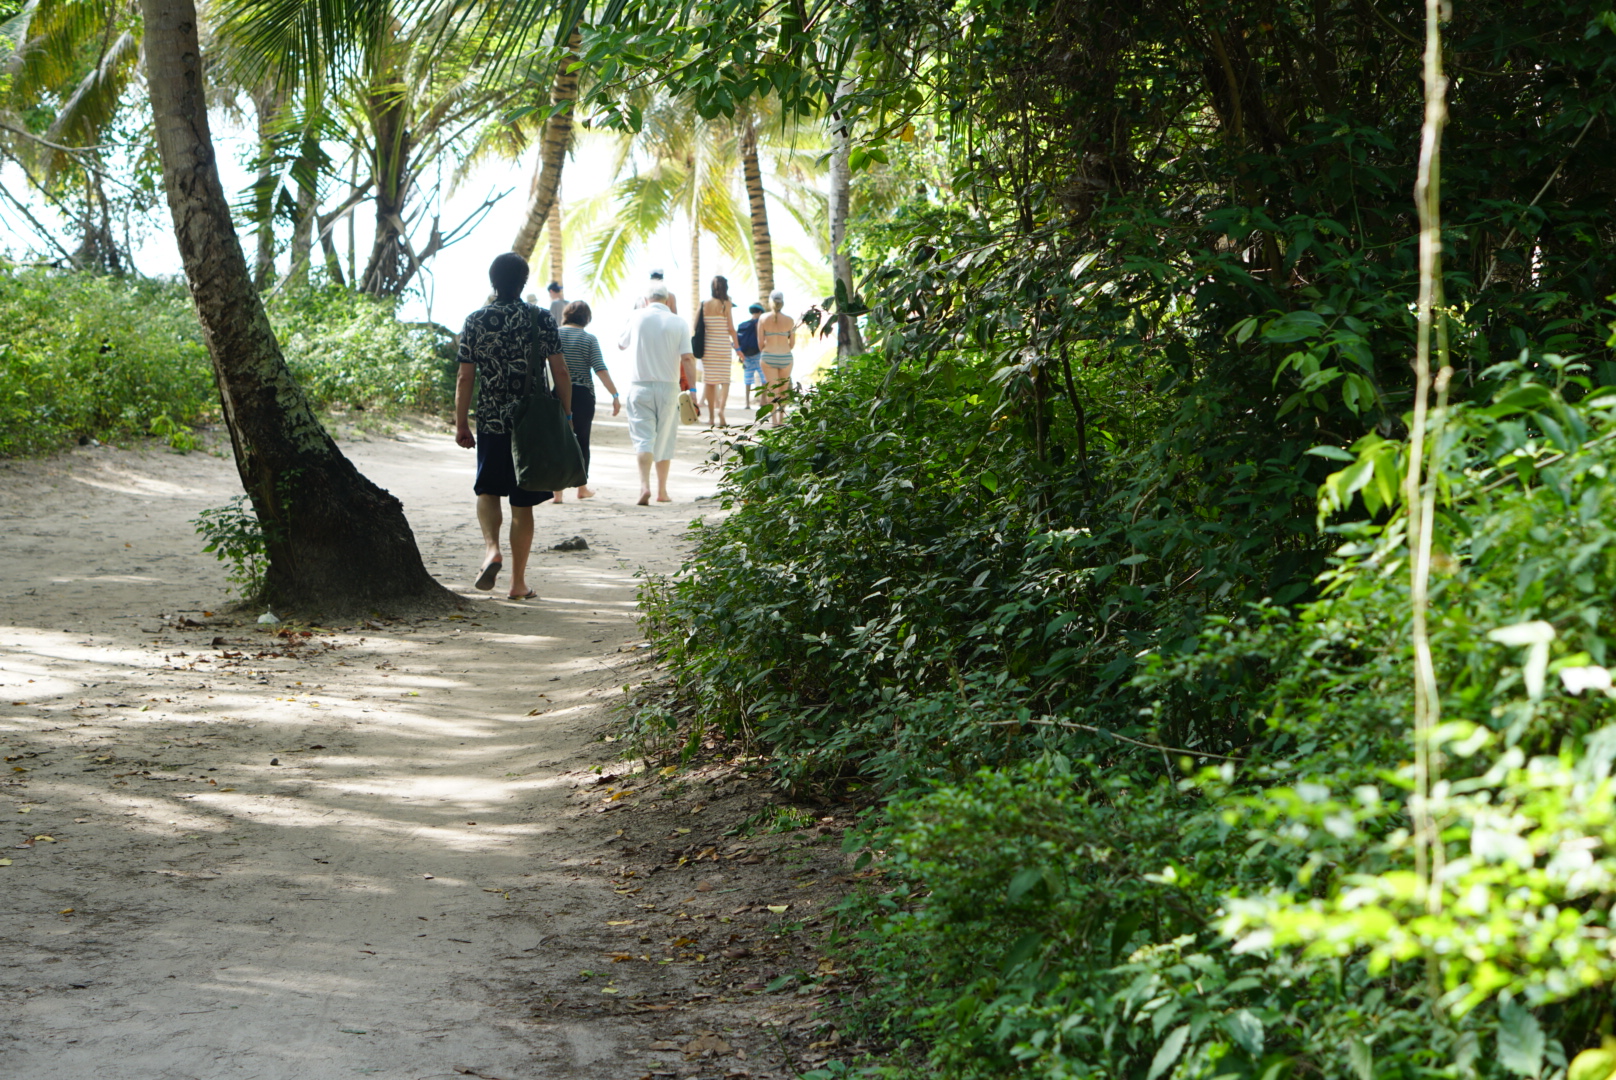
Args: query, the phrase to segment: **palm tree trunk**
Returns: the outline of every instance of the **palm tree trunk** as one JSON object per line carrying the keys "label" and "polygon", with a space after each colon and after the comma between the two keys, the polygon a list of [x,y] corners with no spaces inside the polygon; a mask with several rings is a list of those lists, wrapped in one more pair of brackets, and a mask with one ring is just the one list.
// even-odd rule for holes
{"label": "palm tree trunk", "polygon": [[559,191],[551,204],[546,226],[548,238],[550,280],[564,285],[562,206]]}
{"label": "palm tree trunk", "polygon": [[689,321],[692,329],[694,329],[695,320],[701,309],[702,299],[701,288],[700,249],[700,228],[693,211],[690,223],[690,280],[692,304],[689,310]]}
{"label": "palm tree trunk", "polygon": [[749,200],[755,269],[760,299],[766,300],[774,289],[774,270],[772,254],[772,242],[762,181],[755,123],[749,118],[742,133],[741,145],[745,183]]}
{"label": "palm tree trunk", "polygon": [[165,187],[179,249],[214,370],[240,476],[266,534],[268,588],[274,601],[311,614],[446,606],[455,600],[426,571],[399,501],[364,478],[332,442],[288,370],[249,272],[221,183],[207,115],[194,0],[141,0],[148,84]]}
{"label": "palm tree trunk", "polygon": [[273,124],[281,107],[281,96],[278,90],[272,87],[260,90],[253,97],[257,119],[260,166],[254,189],[254,215],[257,220],[254,283],[261,290],[268,286],[274,274],[275,242],[273,211],[273,198],[276,184],[271,166]]}
{"label": "palm tree trunk", "polygon": [[402,290],[409,264],[404,245],[404,212],[410,181],[408,164],[411,152],[409,105],[405,89],[396,83],[389,72],[382,72],[370,94],[369,105],[373,157],[372,172],[375,182],[375,225],[373,246],[361,287],[364,292],[376,296],[395,296]]}
{"label": "palm tree trunk", "polygon": [[297,217],[294,228],[290,250],[289,287],[306,286],[308,281],[308,266],[311,255],[317,217],[316,192],[311,179],[299,175],[297,182]]}
{"label": "palm tree trunk", "polygon": [[[845,238],[850,196],[851,170],[850,166],[851,136],[850,124],[839,110],[833,114],[832,145],[828,199],[828,210],[832,266],[837,292],[850,300],[854,294],[850,258],[845,246]],[[843,314],[839,317],[838,338],[838,358],[861,353],[864,347],[856,319]],[[851,91],[852,82],[844,80],[837,89],[838,100]]]}
{"label": "palm tree trunk", "polygon": [[577,98],[578,76],[571,66],[578,61],[577,51],[581,46],[581,36],[575,29],[568,38],[568,50],[560,62],[552,89],[552,104],[566,105],[547,122],[531,186],[525,219],[512,244],[512,251],[530,261],[539,235],[550,215],[552,204],[558,200],[561,174],[572,133],[572,104]]}

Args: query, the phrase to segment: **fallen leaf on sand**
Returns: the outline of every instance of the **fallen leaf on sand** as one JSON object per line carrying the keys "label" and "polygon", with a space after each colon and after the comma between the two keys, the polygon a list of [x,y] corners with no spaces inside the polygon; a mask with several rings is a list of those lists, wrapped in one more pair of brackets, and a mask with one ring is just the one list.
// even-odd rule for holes
{"label": "fallen leaf on sand", "polygon": [[772,913],[779,914],[785,913],[789,908],[790,904],[786,904],[782,905],[768,905],[767,910]]}
{"label": "fallen leaf on sand", "polygon": [[629,926],[634,924],[634,920],[616,920],[614,921],[607,921],[606,925],[611,926]]}
{"label": "fallen leaf on sand", "polygon": [[57,842],[54,838],[48,835],[38,835],[32,838],[36,842],[41,841],[54,843]]}
{"label": "fallen leaf on sand", "polygon": [[7,866],[12,865],[12,860],[8,858],[0,858],[0,866]]}
{"label": "fallen leaf on sand", "polygon": [[59,914],[65,915],[69,915],[75,912],[75,908],[68,908],[60,910]]}
{"label": "fallen leaf on sand", "polygon": [[722,1039],[715,1035],[703,1035],[693,1040],[682,1048],[686,1056],[695,1056],[710,1050],[716,1054],[728,1054],[733,1052],[733,1048]]}
{"label": "fallen leaf on sand", "polygon": [[655,1051],[682,1051],[683,1047],[675,1041],[669,1040],[658,1040],[650,1044],[648,1049]]}

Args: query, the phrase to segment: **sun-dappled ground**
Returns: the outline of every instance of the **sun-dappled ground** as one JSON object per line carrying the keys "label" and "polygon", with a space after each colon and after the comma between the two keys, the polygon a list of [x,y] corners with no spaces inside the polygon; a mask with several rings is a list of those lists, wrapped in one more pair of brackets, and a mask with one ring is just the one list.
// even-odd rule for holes
{"label": "sun-dappled ground", "polygon": [[[620,420],[597,428],[597,500],[539,507],[532,583],[541,598],[519,603],[469,590],[480,554],[469,492],[472,456],[425,422],[345,441],[359,468],[402,498],[430,570],[471,599],[463,613],[416,620],[259,626],[257,609],[228,611],[223,568],[202,552],[188,521],[238,491],[232,463],[216,455],[102,447],[0,466],[0,748],[0,820],[8,826],[0,859],[0,1003],[10,1021],[0,1036],[0,1072],[33,1077],[329,1077],[770,1075],[807,1008],[764,994],[747,1021],[724,993],[757,995],[795,962],[782,923],[810,917],[839,865],[834,816],[779,817],[768,798],[721,768],[642,801],[650,786],[602,740],[628,685],[652,672],[635,626],[635,570],[675,570],[685,522],[714,505],[704,440],[685,430],[670,506],[634,507],[633,463]],[[770,815],[807,831],[705,841],[720,822]],[[759,885],[758,851],[790,858],[778,888]],[[778,1012],[770,1038],[735,1033],[762,1011]],[[582,553],[547,550],[575,534],[589,542]],[[692,932],[649,930],[656,921],[692,924]],[[661,819],[690,811],[696,831]],[[635,883],[666,869],[660,890]]]}

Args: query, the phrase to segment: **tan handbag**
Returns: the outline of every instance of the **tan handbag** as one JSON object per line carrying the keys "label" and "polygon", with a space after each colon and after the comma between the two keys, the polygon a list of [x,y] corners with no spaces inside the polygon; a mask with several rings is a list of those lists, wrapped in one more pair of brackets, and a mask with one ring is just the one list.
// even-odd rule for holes
{"label": "tan handbag", "polygon": [[688,424],[697,422],[700,417],[700,410],[694,395],[687,392],[680,392],[679,397],[680,422]]}

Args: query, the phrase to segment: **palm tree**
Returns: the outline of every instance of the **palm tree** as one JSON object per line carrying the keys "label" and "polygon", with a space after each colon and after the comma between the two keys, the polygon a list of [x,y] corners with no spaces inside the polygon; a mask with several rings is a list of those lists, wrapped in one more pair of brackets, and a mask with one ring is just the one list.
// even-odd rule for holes
{"label": "palm tree", "polygon": [[288,370],[248,268],[219,177],[206,104],[194,0],[141,0],[147,80],[165,191],[185,269],[214,368],[241,479],[262,524],[269,558],[268,585],[278,601],[301,609],[327,612],[448,605],[454,598],[427,573],[398,499],[363,477],[330,439]]}
{"label": "palm tree", "polygon": [[[138,13],[132,4],[87,0],[28,0],[6,28],[18,43],[6,61],[6,79],[0,95],[0,149],[23,169],[33,186],[66,215],[78,219],[81,243],[72,253],[46,233],[74,266],[118,273],[127,266],[127,254],[115,237],[102,144],[124,109],[125,96],[139,69]],[[54,105],[54,114],[44,133],[36,135],[21,115]]]}
{"label": "palm tree", "polygon": [[701,299],[700,241],[703,235],[714,235],[725,254],[738,260],[747,258],[747,216],[738,203],[733,179],[741,162],[741,142],[734,124],[723,118],[703,120],[679,98],[658,94],[643,106],[641,130],[631,136],[620,137],[612,186],[578,206],[570,227],[588,235],[583,260],[585,277],[595,286],[615,290],[637,251],[665,226],[681,218],[689,231],[690,247],[689,269],[693,312]]}
{"label": "palm tree", "polygon": [[546,121],[530,187],[525,218],[512,245],[512,251],[531,261],[540,231],[549,223],[551,227],[552,276],[560,281],[559,198],[561,173],[572,138],[572,104],[577,98],[579,79],[576,67],[581,39],[575,24],[568,34],[566,47],[558,64],[550,93],[551,103],[555,110]]}

